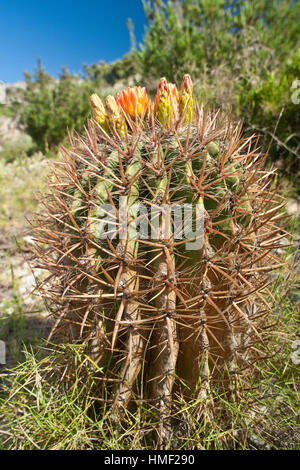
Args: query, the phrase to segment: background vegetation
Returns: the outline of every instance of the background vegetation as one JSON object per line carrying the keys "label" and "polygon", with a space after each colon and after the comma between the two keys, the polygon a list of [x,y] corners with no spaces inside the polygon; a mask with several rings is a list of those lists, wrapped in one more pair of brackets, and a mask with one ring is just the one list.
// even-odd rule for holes
{"label": "background vegetation", "polygon": [[102,95],[108,94],[112,87],[145,82],[153,92],[159,76],[165,76],[170,80],[178,83],[184,73],[189,72],[194,80],[196,95],[206,103],[231,109],[234,117],[243,117],[247,129],[261,133],[265,138],[265,146],[271,141],[271,155],[278,163],[285,174],[298,172],[300,156],[299,148],[300,107],[292,102],[293,92],[298,98],[296,81],[300,76],[300,2],[287,0],[187,0],[153,1],[145,0],[143,4],[148,24],[143,43],[136,47],[132,22],[128,22],[133,49],[122,59],[110,64],[102,62],[85,67],[80,77],[71,75],[65,68],[57,80],[45,73],[40,60],[33,77],[29,73],[25,75],[27,87],[24,93],[22,106],[15,106],[14,102],[8,107],[0,106],[0,113],[19,113],[28,133],[32,138],[36,147],[43,152],[55,151],[66,134],[66,128],[81,130],[90,112],[89,95],[92,91],[97,91]]}

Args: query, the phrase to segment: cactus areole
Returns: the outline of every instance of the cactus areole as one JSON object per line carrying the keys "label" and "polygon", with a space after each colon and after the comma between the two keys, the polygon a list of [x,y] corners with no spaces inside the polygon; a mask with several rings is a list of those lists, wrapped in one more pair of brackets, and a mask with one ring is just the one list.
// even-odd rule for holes
{"label": "cactus areole", "polygon": [[159,424],[157,428],[160,448],[166,446],[170,435],[170,415],[178,396],[194,397],[199,404],[209,394],[212,381],[231,384],[238,372],[243,377],[260,355],[260,346],[266,343],[265,334],[270,302],[268,273],[282,265],[273,250],[287,233],[277,225],[281,217],[282,200],[270,184],[272,172],[263,169],[265,157],[259,150],[257,136],[242,137],[242,123],[235,124],[223,112],[207,110],[192,97],[193,85],[189,75],[184,75],[180,90],[163,77],[160,81],[154,103],[150,101],[145,88],[135,87],[122,91],[116,98],[108,96],[105,103],[94,93],[91,98],[93,115],[83,136],[70,135],[70,147],[61,149],[62,159],[53,165],[49,182],[49,194],[41,198],[42,209],[34,222],[37,264],[51,273],[41,287],[55,320],[54,332],[65,335],[66,341],[86,344],[88,354],[94,364],[99,367],[97,397],[104,400],[112,413],[116,412],[120,415],[140,401],[157,413]]}

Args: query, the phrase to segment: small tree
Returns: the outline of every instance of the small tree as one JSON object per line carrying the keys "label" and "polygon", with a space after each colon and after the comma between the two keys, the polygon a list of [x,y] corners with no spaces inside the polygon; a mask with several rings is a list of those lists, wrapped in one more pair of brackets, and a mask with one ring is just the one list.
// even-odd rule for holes
{"label": "small tree", "polygon": [[92,90],[90,82],[84,81],[80,81],[77,76],[71,76],[67,69],[64,68],[57,81],[46,73],[42,66],[40,60],[33,79],[29,73],[24,74],[27,86],[24,96],[25,104],[22,119],[26,126],[26,130],[33,139],[39,149],[43,151],[54,150],[64,140],[67,128],[81,130],[89,114],[89,96]]}

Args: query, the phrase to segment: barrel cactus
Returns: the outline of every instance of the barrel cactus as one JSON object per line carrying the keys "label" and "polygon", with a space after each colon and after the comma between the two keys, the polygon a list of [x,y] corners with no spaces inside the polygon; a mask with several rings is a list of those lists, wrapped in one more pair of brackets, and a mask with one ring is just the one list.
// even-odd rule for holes
{"label": "barrel cactus", "polygon": [[235,124],[230,117],[219,111],[207,110],[192,97],[193,85],[189,75],[184,75],[180,90],[162,77],[153,104],[143,87],[128,88],[114,97],[108,95],[104,105],[97,94],[91,95],[92,117],[83,136],[70,134],[70,146],[61,148],[61,159],[52,166],[48,194],[41,197],[42,209],[34,221],[37,265],[50,273],[41,288],[55,321],[54,332],[65,336],[65,341],[85,344],[92,363],[98,367],[98,386],[94,393],[100,401],[105,402],[108,413],[124,416],[129,408],[140,402],[158,416],[157,436],[160,449],[167,447],[171,431],[171,417],[178,396],[200,403],[209,395],[211,383],[218,382],[226,389],[232,389],[237,373],[243,379],[247,370],[251,372],[261,353],[260,345],[266,345],[265,330],[270,309],[269,272],[283,265],[274,250],[286,233],[279,225],[283,200],[271,186],[272,172],[264,169],[265,155],[260,152],[257,136],[242,137],[242,122]]}

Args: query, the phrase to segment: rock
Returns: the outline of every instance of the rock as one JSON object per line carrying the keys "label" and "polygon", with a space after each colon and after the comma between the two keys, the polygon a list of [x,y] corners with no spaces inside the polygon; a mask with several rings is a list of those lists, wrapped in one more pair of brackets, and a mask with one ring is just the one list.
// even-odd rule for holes
{"label": "rock", "polygon": [[14,118],[7,116],[0,116],[0,143],[2,147],[8,144],[19,142],[17,143],[25,148],[32,146],[32,140],[30,136],[24,132],[18,118]]}
{"label": "rock", "polygon": [[271,450],[271,447],[262,439],[254,434],[250,434],[248,438],[248,439],[257,449],[266,450]]}
{"label": "rock", "polygon": [[23,242],[24,240],[25,244],[30,245],[34,245],[35,243],[33,237],[32,237],[29,235],[23,237]]}
{"label": "rock", "polygon": [[12,83],[8,83],[0,82],[1,88],[1,102],[4,104],[8,105],[12,103],[20,103],[22,102],[22,98],[23,92],[26,88],[26,86],[27,86],[25,81],[20,81],[18,82]]}
{"label": "rock", "polygon": [[286,211],[287,211],[289,215],[293,215],[298,217],[299,219],[300,215],[300,202],[296,199],[292,198],[294,199],[290,199],[286,205]]}
{"label": "rock", "polygon": [[291,347],[293,350],[292,354],[291,355],[291,361],[293,365],[299,365],[300,363],[300,340],[296,340],[292,342]]}

